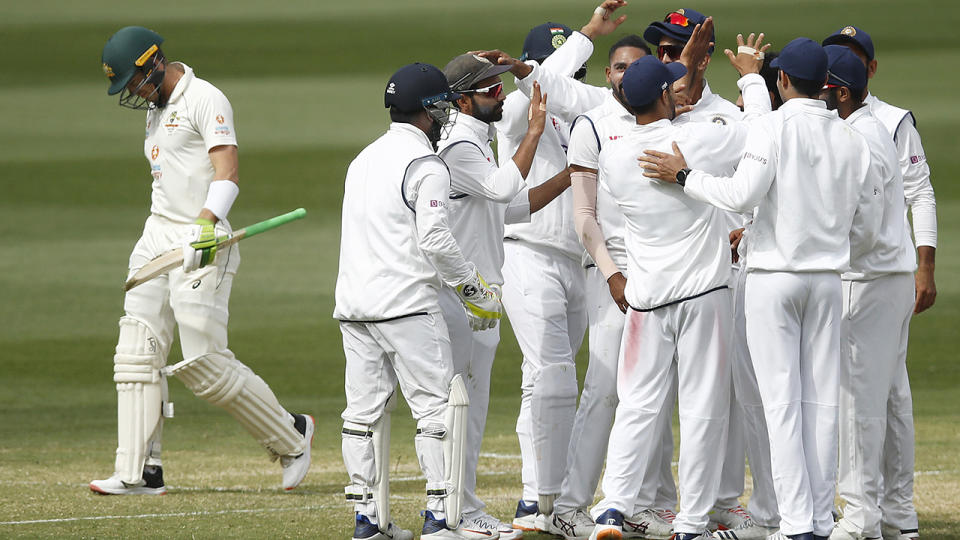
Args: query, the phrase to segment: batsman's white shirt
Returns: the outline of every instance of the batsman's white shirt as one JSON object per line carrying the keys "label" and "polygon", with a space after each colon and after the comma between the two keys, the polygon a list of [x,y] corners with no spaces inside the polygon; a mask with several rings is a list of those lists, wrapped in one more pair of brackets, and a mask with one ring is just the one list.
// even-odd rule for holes
{"label": "batsman's white shirt", "polygon": [[690,200],[680,187],[643,176],[637,158],[646,148],[668,152],[675,140],[691,166],[698,166],[718,174],[732,174],[747,136],[746,126],[741,124],[726,126],[697,123],[675,126],[666,118],[650,124],[634,126],[626,137],[605,143],[599,158],[601,182],[617,202],[626,219],[627,272],[630,277],[624,295],[633,308],[647,310],[693,297],[728,284],[730,273],[729,243],[722,213],[711,205]]}
{"label": "batsman's white shirt", "polygon": [[[862,136],[844,122],[820,100],[796,98],[788,101],[776,111],[755,120],[751,125],[742,157],[732,178],[725,178],[694,169],[689,175],[684,190],[691,197],[729,211],[746,212],[757,206],[747,250],[747,268],[771,271],[845,271],[850,263],[850,233],[860,193],[864,186],[870,159],[869,150]],[[826,141],[824,145],[811,145],[806,142],[815,139]],[[834,178],[847,178],[848,182],[835,182]]]}
{"label": "batsman's white shirt", "polygon": [[178,63],[185,71],[175,86],[165,107],[149,109],[147,113],[144,153],[150,165],[153,178],[151,212],[175,222],[192,223],[202,210],[215,171],[208,154],[211,148],[226,145],[237,146],[232,107],[225,95],[210,83],[197,77],[189,66]]}
{"label": "batsman's white shirt", "polygon": [[334,317],[343,321],[378,321],[438,310],[438,289],[442,281],[453,287],[467,279],[476,271],[464,258],[449,229],[446,209],[450,186],[450,175],[444,163],[434,152],[423,130],[409,124],[393,122],[386,133],[361,151],[348,168],[344,191],[339,267]]}
{"label": "batsman's white shirt", "polygon": [[496,158],[490,144],[495,130],[490,125],[469,115],[459,114],[447,140],[441,140],[439,154],[450,169],[451,189],[448,216],[451,230],[465,257],[476,265],[479,272],[489,284],[503,284],[502,269],[504,260],[503,243],[505,221],[529,220],[529,200],[525,192],[517,197],[526,184],[513,159],[506,159],[501,167],[497,166]]}

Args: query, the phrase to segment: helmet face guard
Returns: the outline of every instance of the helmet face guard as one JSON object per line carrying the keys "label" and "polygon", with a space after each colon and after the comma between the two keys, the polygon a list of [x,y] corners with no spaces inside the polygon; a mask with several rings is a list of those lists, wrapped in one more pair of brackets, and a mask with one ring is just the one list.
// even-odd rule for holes
{"label": "helmet face guard", "polygon": [[453,101],[459,98],[459,95],[453,92],[448,92],[425,98],[422,101],[424,108],[433,120],[435,127],[428,136],[435,145],[440,140],[446,139],[449,135],[458,111],[453,105]]}
{"label": "helmet face guard", "polygon": [[[161,51],[154,46],[143,55],[136,63],[137,67],[134,74],[139,73],[143,76],[135,88],[131,89],[129,83],[121,90],[119,101],[120,106],[136,110],[144,110],[154,107],[162,108],[166,103],[162,102],[163,98],[159,91],[165,75],[165,69],[157,69],[164,64],[165,59]],[[149,84],[153,85],[153,91],[145,97],[138,93]]]}

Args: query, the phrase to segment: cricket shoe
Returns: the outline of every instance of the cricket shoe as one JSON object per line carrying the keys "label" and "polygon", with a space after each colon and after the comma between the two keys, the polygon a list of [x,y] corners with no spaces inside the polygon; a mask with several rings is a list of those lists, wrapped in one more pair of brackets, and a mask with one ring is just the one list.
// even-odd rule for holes
{"label": "cricket shoe", "polygon": [[828,540],[880,540],[880,537],[870,537],[865,535],[854,525],[845,519],[841,518],[836,524],[834,529],[830,535]]}
{"label": "cricket shoe", "polygon": [[[815,536],[811,533],[805,533],[794,535],[787,535],[781,532],[782,531],[778,531],[768,536],[767,536],[766,540],[817,540],[818,537]],[[819,537],[824,539],[828,537],[826,537]]]}
{"label": "cricket shoe", "polygon": [[469,519],[464,518],[457,529],[458,533],[465,532],[464,538],[499,538],[502,540],[514,540],[522,537],[523,531],[513,528],[509,525],[490,515],[485,513],[481,513]]}
{"label": "cricket shoe", "polygon": [[652,509],[648,509],[628,518],[624,518],[623,523],[624,538],[644,538],[652,540],[666,540],[670,538],[673,533],[672,528],[672,523],[665,520]]}
{"label": "cricket shoe", "polygon": [[537,531],[539,510],[537,502],[528,502],[521,499],[518,503],[516,512],[512,523],[512,527],[524,531]]}
{"label": "cricket shoe", "polygon": [[594,529],[588,540],[622,540],[623,536],[623,525],[624,521],[622,513],[614,509],[608,509],[598,516],[596,520]]}
{"label": "cricket shoe", "polygon": [[561,513],[553,513],[548,524],[549,533],[561,536],[566,540],[585,540],[589,538],[595,527],[595,523],[586,511],[578,508],[569,512]]}
{"label": "cricket shoe", "polygon": [[899,529],[898,527],[885,523],[881,523],[881,531],[883,540],[908,540],[919,539],[920,537],[918,529]]}
{"label": "cricket shoe", "polygon": [[437,519],[431,511],[427,510],[423,512],[424,518],[424,524],[421,533],[421,539],[428,540],[462,540],[466,538],[472,539],[476,538],[485,539],[493,539],[499,537],[492,534],[480,534],[472,535],[473,531],[461,531],[457,529],[450,529],[447,524],[445,519]]}
{"label": "cricket shoe", "polygon": [[352,540],[413,540],[413,535],[411,531],[399,528],[392,523],[388,524],[388,533],[381,532],[377,524],[373,524],[367,516],[357,513],[355,527]]}
{"label": "cricket shoe", "polygon": [[135,484],[129,484],[123,481],[116,475],[103,480],[95,480],[89,483],[89,488],[94,492],[104,495],[163,495],[167,492],[163,481],[162,466],[156,466],[146,465],[143,469],[142,477],[141,481]]}
{"label": "cricket shoe", "polygon": [[673,536],[673,540],[689,540],[708,539],[713,538],[708,531],[701,533],[678,533]]}
{"label": "cricket shoe", "polygon": [[669,509],[657,508],[653,510],[661,519],[672,525],[676,517],[676,513]]}
{"label": "cricket shoe", "polygon": [[741,504],[731,508],[721,509],[714,509],[709,513],[710,527],[717,529],[712,537],[726,540],[765,540],[772,532],[767,528],[756,524],[752,517]]}
{"label": "cricket shoe", "polygon": [[283,468],[282,477],[282,485],[283,489],[288,491],[297,487],[305,477],[311,465],[311,450],[315,427],[315,422],[312,416],[300,414],[293,414],[295,429],[302,434],[306,442],[305,448],[303,452],[295,456],[280,456],[280,462]]}

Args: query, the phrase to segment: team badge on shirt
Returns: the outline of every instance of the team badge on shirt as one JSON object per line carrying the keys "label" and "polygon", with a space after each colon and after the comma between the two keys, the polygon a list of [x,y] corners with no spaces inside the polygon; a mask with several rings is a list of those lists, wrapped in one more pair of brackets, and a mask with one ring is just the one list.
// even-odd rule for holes
{"label": "team badge on shirt", "polygon": [[230,136],[230,127],[224,124],[226,118],[221,114],[217,114],[215,118],[218,124],[214,129],[214,134],[218,136]]}
{"label": "team badge on shirt", "polygon": [[172,111],[166,122],[164,126],[170,134],[179,126],[179,118],[176,111]]}
{"label": "team badge on shirt", "polygon": [[727,123],[726,119],[721,116],[715,116],[715,117],[711,119],[711,122],[721,125],[727,125]]}
{"label": "team badge on shirt", "polygon": [[159,153],[159,149],[158,145],[154,145],[151,150],[151,159],[155,161],[158,157]]}

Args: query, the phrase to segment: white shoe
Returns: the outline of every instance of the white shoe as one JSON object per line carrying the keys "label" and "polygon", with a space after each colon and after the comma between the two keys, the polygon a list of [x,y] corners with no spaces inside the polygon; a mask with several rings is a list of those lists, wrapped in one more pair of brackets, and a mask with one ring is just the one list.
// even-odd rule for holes
{"label": "white shoe", "polygon": [[124,482],[116,475],[109,478],[90,482],[89,487],[93,492],[104,495],[163,495],[167,492],[163,482],[162,471],[162,467],[146,465],[144,468],[141,481],[135,484],[128,484]]}
{"label": "white shoe", "polygon": [[672,525],[676,517],[676,513],[669,509],[658,508],[653,511],[663,520]]}
{"label": "white shoe", "polygon": [[730,508],[712,510],[709,514],[711,528],[718,528],[712,537],[727,540],[764,540],[769,536],[770,532],[767,528],[757,525],[746,509],[740,505]]}
{"label": "white shoe", "polygon": [[497,538],[514,540],[513,539],[522,537],[522,531],[517,531],[508,525],[502,522],[498,519],[488,514],[481,514],[469,519],[463,519],[460,523],[456,531],[462,538],[471,539],[490,539]]}
{"label": "white shoe", "polygon": [[312,416],[306,415],[294,414],[295,426],[302,421],[303,430],[297,429],[303,434],[304,438],[307,442],[304,451],[298,455],[294,456],[280,456],[280,463],[283,468],[282,477],[282,485],[283,489],[288,491],[297,487],[305,477],[311,465],[311,450],[315,426],[315,422]]}
{"label": "white shoe", "polygon": [[512,528],[524,531],[538,531],[537,527],[538,507],[537,503],[529,503],[519,500],[515,516],[512,522]]}
{"label": "white shoe", "polygon": [[765,540],[790,540],[787,536],[778,530],[778,531],[767,536]]}
{"label": "white shoe", "polygon": [[595,527],[595,522],[584,509],[576,509],[569,512],[559,513],[554,512],[548,523],[549,533],[562,536],[565,540],[586,540],[592,533]]}
{"label": "white shoe", "polygon": [[633,516],[624,518],[623,524],[624,538],[644,538],[652,540],[666,540],[670,538],[673,533],[672,528],[672,523],[666,521],[655,511],[651,509],[647,509]]}
{"label": "white shoe", "polygon": [[902,530],[895,526],[885,523],[881,523],[881,531],[883,540],[911,540],[920,538],[919,531],[917,530]]}

